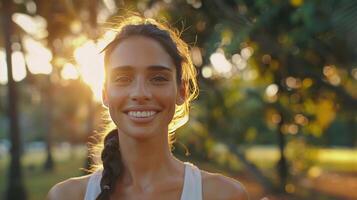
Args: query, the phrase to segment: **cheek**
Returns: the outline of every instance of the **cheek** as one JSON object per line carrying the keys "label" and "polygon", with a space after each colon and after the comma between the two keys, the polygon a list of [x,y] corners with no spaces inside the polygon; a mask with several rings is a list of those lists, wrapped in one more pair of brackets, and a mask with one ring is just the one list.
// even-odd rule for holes
{"label": "cheek", "polygon": [[109,88],[108,91],[108,97],[109,103],[109,107],[115,107],[121,104],[124,100],[125,96],[125,92],[124,90],[120,90],[116,88]]}
{"label": "cheek", "polygon": [[160,90],[154,94],[156,94],[156,99],[160,100],[160,103],[167,105],[165,106],[175,107],[176,102],[176,98],[177,92],[176,94],[176,89],[175,87],[171,87],[164,90]]}
{"label": "cheek", "polygon": [[122,96],[122,92],[118,92],[120,91],[118,89],[110,88],[108,94],[109,99],[113,99],[120,98]]}

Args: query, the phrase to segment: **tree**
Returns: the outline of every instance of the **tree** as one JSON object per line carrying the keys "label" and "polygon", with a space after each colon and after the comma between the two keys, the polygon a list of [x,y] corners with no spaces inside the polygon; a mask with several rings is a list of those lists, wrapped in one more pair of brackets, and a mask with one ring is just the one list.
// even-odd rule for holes
{"label": "tree", "polygon": [[21,143],[19,126],[18,117],[17,98],[17,94],[16,85],[13,79],[12,72],[12,62],[11,57],[12,53],[11,46],[11,37],[13,28],[13,24],[11,18],[13,7],[11,1],[3,1],[3,25],[5,46],[6,54],[6,58],[8,74],[8,107],[10,126],[10,131],[9,135],[11,143],[11,160],[9,168],[10,173],[8,179],[9,182],[6,194],[6,199],[26,199],[26,194],[22,179],[22,174],[20,158],[21,156]]}

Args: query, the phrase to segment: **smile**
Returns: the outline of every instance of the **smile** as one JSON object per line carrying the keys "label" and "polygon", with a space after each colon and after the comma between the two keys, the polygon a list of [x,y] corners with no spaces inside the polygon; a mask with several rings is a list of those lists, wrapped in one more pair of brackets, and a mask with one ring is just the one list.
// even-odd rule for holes
{"label": "smile", "polygon": [[156,114],[158,112],[154,111],[129,111],[128,114],[129,116],[139,118],[147,118],[152,116]]}

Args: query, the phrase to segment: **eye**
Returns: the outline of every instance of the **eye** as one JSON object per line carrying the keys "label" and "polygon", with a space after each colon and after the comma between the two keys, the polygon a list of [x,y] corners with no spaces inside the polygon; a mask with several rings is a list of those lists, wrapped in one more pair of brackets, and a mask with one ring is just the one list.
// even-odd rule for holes
{"label": "eye", "polygon": [[169,79],[162,75],[155,75],[151,80],[152,82],[157,83],[163,83],[168,81]]}
{"label": "eye", "polygon": [[126,76],[122,75],[120,76],[116,76],[113,81],[115,82],[113,83],[123,84],[127,84],[131,82],[132,80],[130,76]]}

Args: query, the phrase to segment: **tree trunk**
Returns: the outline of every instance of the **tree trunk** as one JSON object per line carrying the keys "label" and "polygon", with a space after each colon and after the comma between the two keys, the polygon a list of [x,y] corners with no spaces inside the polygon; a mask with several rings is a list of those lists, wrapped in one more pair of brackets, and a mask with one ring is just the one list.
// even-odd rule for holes
{"label": "tree trunk", "polygon": [[286,157],[285,156],[285,151],[286,141],[284,133],[282,131],[282,126],[284,123],[284,117],[281,112],[280,114],[281,116],[281,121],[279,122],[278,131],[278,142],[280,153],[280,158],[277,164],[277,168],[280,181],[280,188],[279,188],[281,192],[285,193],[285,187],[287,179],[288,170]]}
{"label": "tree trunk", "polygon": [[351,146],[352,148],[356,148],[357,146],[357,130],[356,123],[357,125],[357,120],[355,116],[355,113],[353,112],[349,113],[348,114],[348,124],[351,135]]}
{"label": "tree trunk", "polygon": [[11,147],[10,151],[11,159],[9,169],[8,183],[8,187],[6,193],[6,199],[11,200],[17,199],[26,200],[26,193],[22,178],[21,161],[20,162],[21,152],[21,142],[18,117],[17,99],[17,95],[16,86],[12,74],[12,62],[11,57],[12,53],[11,46],[12,24],[11,16],[12,10],[12,5],[10,0],[5,0],[7,1],[3,1],[3,25],[4,35],[6,55],[7,68],[8,72],[8,107],[10,126],[10,131],[9,135],[11,143]]}
{"label": "tree trunk", "polygon": [[46,115],[45,113],[46,119],[43,120],[46,121],[46,132],[45,136],[46,146],[46,160],[43,167],[45,171],[52,171],[54,168],[54,161],[52,155],[52,141],[53,113],[53,89],[51,81],[50,75],[48,75],[48,87],[47,85],[44,91],[47,91],[42,95],[45,99],[44,103],[45,105],[46,111]]}

